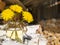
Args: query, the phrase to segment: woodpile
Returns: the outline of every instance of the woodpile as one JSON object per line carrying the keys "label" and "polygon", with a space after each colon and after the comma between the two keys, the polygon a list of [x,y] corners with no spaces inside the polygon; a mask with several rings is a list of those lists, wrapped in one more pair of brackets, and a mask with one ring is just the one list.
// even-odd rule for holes
{"label": "woodpile", "polygon": [[44,30],[43,34],[48,41],[47,45],[60,45],[60,33],[56,33],[45,31]]}
{"label": "woodpile", "polygon": [[[41,30],[39,28],[37,32],[39,32],[39,29],[40,31],[41,33],[39,34],[43,34],[48,41],[47,45],[60,45],[60,20],[53,19],[51,20],[47,20],[43,23],[45,23],[44,27],[44,31]],[[41,23],[40,24],[41,26]]]}
{"label": "woodpile", "polygon": [[45,21],[41,21],[40,24],[41,25],[43,25],[45,31],[46,30],[48,31],[60,33],[60,19],[56,20],[58,19],[49,19]]}

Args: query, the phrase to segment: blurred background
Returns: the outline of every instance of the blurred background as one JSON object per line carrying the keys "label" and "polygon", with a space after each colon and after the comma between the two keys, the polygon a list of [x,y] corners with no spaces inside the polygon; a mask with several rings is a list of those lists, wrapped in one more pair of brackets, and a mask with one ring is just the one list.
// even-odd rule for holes
{"label": "blurred background", "polygon": [[[7,7],[12,4],[17,4],[23,7],[25,11],[26,10],[27,10],[32,13],[34,20],[31,24],[36,24],[40,22],[42,20],[44,20],[53,19],[53,18],[58,20],[59,18],[60,20],[60,1],[58,0],[0,0],[0,12],[2,12],[3,8],[4,10],[6,6]],[[0,19],[0,23],[2,20],[3,19]]]}

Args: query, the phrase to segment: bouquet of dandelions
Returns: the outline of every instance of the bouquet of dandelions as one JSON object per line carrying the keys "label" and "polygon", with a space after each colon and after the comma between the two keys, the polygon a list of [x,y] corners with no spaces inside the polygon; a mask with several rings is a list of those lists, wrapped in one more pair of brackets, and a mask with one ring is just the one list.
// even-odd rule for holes
{"label": "bouquet of dandelions", "polygon": [[[29,23],[33,21],[33,18],[31,13],[27,11],[24,11],[22,7],[16,4],[17,5],[12,5],[10,6],[6,9],[2,11],[1,16],[4,21],[8,22],[13,21],[14,23],[13,22],[15,29],[14,31],[13,30],[11,34],[7,34],[10,35],[10,38],[13,36],[13,38],[20,42],[21,42],[21,39],[19,39],[16,28],[17,27],[19,27],[21,31],[22,30],[24,29],[24,23],[25,21]],[[18,22],[20,23],[16,26],[16,22]],[[15,36],[14,38],[13,33],[14,32],[15,32]],[[9,25],[9,24],[8,23],[8,25]],[[12,26],[13,26],[13,25],[12,24]]]}

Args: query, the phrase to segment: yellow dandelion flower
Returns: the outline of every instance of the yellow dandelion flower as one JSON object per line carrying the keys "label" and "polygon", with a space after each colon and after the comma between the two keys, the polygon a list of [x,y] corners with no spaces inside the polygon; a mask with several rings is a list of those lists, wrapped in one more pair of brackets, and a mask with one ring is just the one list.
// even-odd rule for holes
{"label": "yellow dandelion flower", "polygon": [[22,13],[24,21],[25,20],[29,23],[33,21],[33,18],[31,13],[26,11],[23,11]]}
{"label": "yellow dandelion flower", "polygon": [[2,11],[1,16],[5,21],[7,21],[13,18],[14,16],[14,12],[9,9],[5,9],[7,10]]}
{"label": "yellow dandelion flower", "polygon": [[22,9],[22,7],[18,5],[12,5],[11,4],[10,9],[16,12],[21,13]]}

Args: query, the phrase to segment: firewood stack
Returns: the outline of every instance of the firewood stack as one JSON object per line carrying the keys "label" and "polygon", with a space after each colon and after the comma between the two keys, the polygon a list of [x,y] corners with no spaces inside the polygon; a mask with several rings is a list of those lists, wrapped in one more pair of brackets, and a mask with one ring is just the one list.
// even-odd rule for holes
{"label": "firewood stack", "polygon": [[53,19],[49,20],[51,19],[48,20],[47,19],[44,27],[44,30],[46,30],[54,32],[60,33],[60,20]]}
{"label": "firewood stack", "polygon": [[47,45],[60,45],[60,33],[56,33],[45,31],[44,30],[43,34],[48,41]]}
{"label": "firewood stack", "polygon": [[[50,20],[47,20],[43,23],[45,23],[44,27],[44,31],[40,30],[43,32],[42,33],[48,41],[47,45],[60,45],[60,20],[52,19],[48,19]],[[39,30],[41,29],[37,29]],[[40,24],[41,26],[41,23]],[[38,32],[38,31],[37,30],[37,32]],[[41,33],[40,32],[40,34],[41,34]]]}

